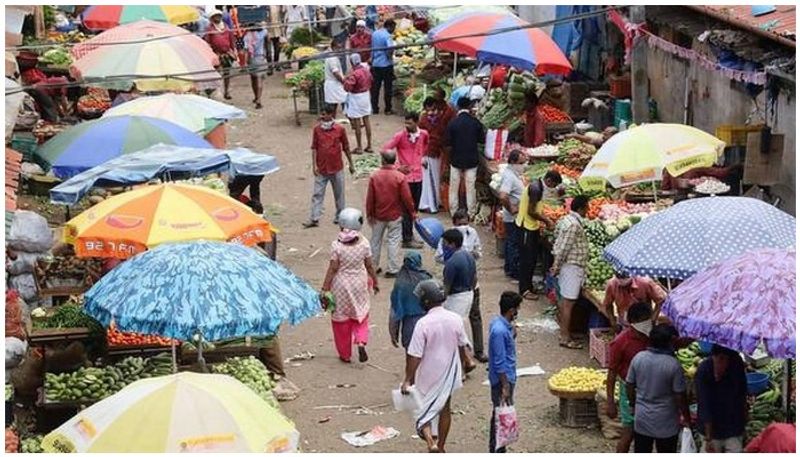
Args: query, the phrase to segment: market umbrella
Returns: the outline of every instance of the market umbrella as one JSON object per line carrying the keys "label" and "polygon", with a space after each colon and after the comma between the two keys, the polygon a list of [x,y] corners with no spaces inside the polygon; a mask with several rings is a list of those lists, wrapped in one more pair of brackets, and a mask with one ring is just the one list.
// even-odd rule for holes
{"label": "market umbrella", "polygon": [[136,381],[115,394],[87,408],[44,437],[42,447],[47,453],[130,453],[226,452],[230,453],[253,452],[296,452],[300,436],[292,422],[243,383],[228,375],[183,372],[177,374]]}
{"label": "market umbrella", "polygon": [[632,127],[611,137],[597,152],[585,168],[580,179],[581,185],[586,188],[605,188],[606,181],[616,188],[628,186],[643,182],[661,181],[664,168],[673,176],[677,176],[691,169],[712,166],[724,151],[725,143],[710,134],[691,126],[676,124],[657,123]]}
{"label": "market umbrella", "polygon": [[190,94],[179,94],[169,93],[162,95],[138,98],[124,103],[110,109],[104,113],[103,117],[108,117],[130,115],[145,115],[169,121],[174,123],[194,132],[203,132],[206,128],[207,119],[225,120],[237,118],[246,118],[244,110],[208,98]]}
{"label": "market umbrella", "polygon": [[670,293],[662,308],[664,312],[676,326],[682,335],[714,343],[749,354],[753,353],[762,341],[768,354],[776,358],[795,358],[796,330],[796,249],[762,249],[750,251],[736,257],[725,260],[689,278]]}
{"label": "market umbrella", "polygon": [[65,242],[73,244],[77,256],[127,258],[164,243],[204,239],[237,242],[248,246],[271,241],[271,225],[245,205],[227,195],[203,186],[167,183],[153,186],[147,186],[112,197],[90,208],[66,223],[64,232]]}
{"label": "market umbrella", "polygon": [[796,222],[795,218],[760,200],[746,197],[706,197],[683,201],[663,211],[647,217],[617,238],[604,249],[603,256],[616,270],[635,275],[668,278],[684,280],[716,263],[754,249],[765,248],[789,249],[796,245]]}
{"label": "market umbrella", "polygon": [[555,74],[568,75],[572,69],[571,65],[555,42],[542,30],[535,28],[524,28],[492,35],[460,37],[466,35],[486,33],[530,24],[512,14],[475,12],[460,15],[437,26],[428,33],[428,38],[436,42],[433,47],[442,50],[472,56],[483,62],[506,65],[525,70],[535,70],[539,74]]}
{"label": "market umbrella", "polygon": [[284,320],[294,325],[319,313],[319,295],[313,288],[286,268],[255,250],[238,244],[204,241],[165,244],[135,256],[118,266],[96,283],[85,295],[85,312],[107,327],[113,319],[121,331],[164,336],[187,341],[199,334],[208,342],[249,335],[273,335]]}
{"label": "market umbrella", "polygon": [[197,21],[200,17],[199,12],[195,7],[180,5],[96,5],[88,7],[81,15],[82,25],[91,30],[106,30],[117,26],[145,19],[178,25]]}
{"label": "market umbrella", "polygon": [[193,89],[213,89],[219,86],[221,76],[214,68],[215,60],[210,60],[207,47],[186,45],[183,37],[156,39],[100,47],[74,62],[70,67],[70,75],[89,84],[116,90],[127,91],[134,87],[143,92],[162,91],[187,91]]}
{"label": "market umbrella", "polygon": [[55,176],[65,179],[123,154],[133,153],[159,143],[202,148],[214,148],[207,141],[193,132],[171,122],[156,118],[141,116],[119,116],[93,120],[75,125],[58,134],[36,150],[35,159],[46,169],[52,169]]}
{"label": "market umbrella", "polygon": [[97,49],[112,48],[118,44],[128,42],[139,42],[168,40],[179,45],[193,48],[205,55],[206,60],[213,65],[218,65],[218,58],[205,40],[183,28],[171,24],[149,20],[141,20],[112,28],[72,47],[70,53],[76,61]]}

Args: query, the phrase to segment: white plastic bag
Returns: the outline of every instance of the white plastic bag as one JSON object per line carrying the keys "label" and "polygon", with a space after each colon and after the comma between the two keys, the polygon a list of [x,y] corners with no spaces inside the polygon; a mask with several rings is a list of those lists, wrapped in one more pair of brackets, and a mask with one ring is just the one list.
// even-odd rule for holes
{"label": "white plastic bag", "polygon": [[392,398],[395,410],[398,411],[407,411],[412,413],[421,407],[422,401],[419,391],[412,385],[407,395],[402,393],[399,388],[392,390]]}
{"label": "white plastic bag", "polygon": [[25,210],[20,210],[15,212],[7,238],[8,248],[16,251],[20,251],[32,253],[39,253],[48,251],[53,246],[53,235],[46,219],[40,215],[34,212]]}
{"label": "white plastic bag", "polygon": [[516,442],[519,437],[519,430],[516,409],[512,406],[500,406],[495,409],[495,427],[496,433],[495,450],[505,447]]}
{"label": "white plastic bag", "polygon": [[487,159],[499,161],[502,157],[508,138],[508,130],[504,129],[491,129],[487,131],[485,139],[484,154]]}
{"label": "white plastic bag", "polygon": [[681,432],[680,441],[680,453],[697,453],[697,449],[696,446],[691,429],[687,427],[684,427]]}

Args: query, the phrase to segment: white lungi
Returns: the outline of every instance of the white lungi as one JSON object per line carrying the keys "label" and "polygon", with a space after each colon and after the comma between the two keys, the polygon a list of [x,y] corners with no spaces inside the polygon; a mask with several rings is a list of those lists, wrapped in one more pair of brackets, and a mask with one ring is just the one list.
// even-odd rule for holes
{"label": "white lungi", "polygon": [[433,213],[437,213],[439,208],[440,198],[440,168],[441,158],[424,157],[427,162],[427,167],[423,169],[423,178],[421,195],[420,199],[419,210],[426,211]]}
{"label": "white lungi", "polygon": [[571,264],[566,264],[561,267],[558,277],[559,292],[562,297],[569,300],[577,300],[580,295],[581,289],[585,280],[585,270],[579,266]]}
{"label": "white lungi", "polygon": [[[461,316],[466,328],[470,326],[468,318],[474,298],[474,291],[468,291],[449,295],[443,305],[443,308],[453,312]],[[468,347],[469,346],[470,350],[473,346],[473,342],[470,338]]]}
{"label": "white lungi", "polygon": [[344,88],[343,84],[337,80],[326,80],[324,83],[324,99],[325,103],[330,104],[339,104],[344,103],[348,95]]}
{"label": "white lungi", "polygon": [[346,116],[351,119],[359,119],[371,115],[372,111],[370,95],[369,90],[361,93],[348,93],[346,98],[344,111]]}

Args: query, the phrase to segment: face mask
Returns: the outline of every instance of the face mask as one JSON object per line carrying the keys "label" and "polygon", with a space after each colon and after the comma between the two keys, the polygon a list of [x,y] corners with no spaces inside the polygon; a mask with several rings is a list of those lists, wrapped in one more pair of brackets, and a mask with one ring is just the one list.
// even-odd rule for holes
{"label": "face mask", "polygon": [[321,121],[321,127],[325,130],[330,130],[333,128],[334,122],[334,121],[330,120],[332,121]]}
{"label": "face mask", "polygon": [[631,324],[631,327],[638,332],[648,337],[652,328],[652,322],[650,319],[645,321]]}
{"label": "face mask", "polygon": [[438,119],[438,114],[436,113],[428,113],[427,116],[428,121],[431,123],[435,123]]}

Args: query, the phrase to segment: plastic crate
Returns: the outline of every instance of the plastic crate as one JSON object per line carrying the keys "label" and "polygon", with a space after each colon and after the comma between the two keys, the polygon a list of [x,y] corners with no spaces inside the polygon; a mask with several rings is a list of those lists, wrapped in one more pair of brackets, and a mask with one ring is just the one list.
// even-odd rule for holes
{"label": "plastic crate", "polygon": [[758,132],[764,128],[764,124],[759,124],[750,126],[744,125],[722,125],[718,126],[715,132],[715,136],[727,144],[727,146],[747,146],[747,135],[752,132]]}
{"label": "plastic crate", "polygon": [[24,161],[31,161],[34,153],[38,145],[37,140],[33,135],[14,134],[11,141],[11,148],[21,153]]}
{"label": "plastic crate", "polygon": [[610,77],[610,94],[615,98],[631,98],[631,79],[630,74],[626,74],[621,76],[614,76]]}
{"label": "plastic crate", "polygon": [[559,416],[560,424],[565,427],[578,428],[584,428],[596,425],[598,423],[597,404],[594,399],[577,399],[559,398]]}
{"label": "plastic crate", "polygon": [[602,334],[609,333],[612,331],[608,328],[596,328],[594,329],[590,329],[589,348],[589,352],[590,358],[595,359],[599,364],[601,368],[607,368],[610,358],[610,343],[606,342],[601,336]]}

